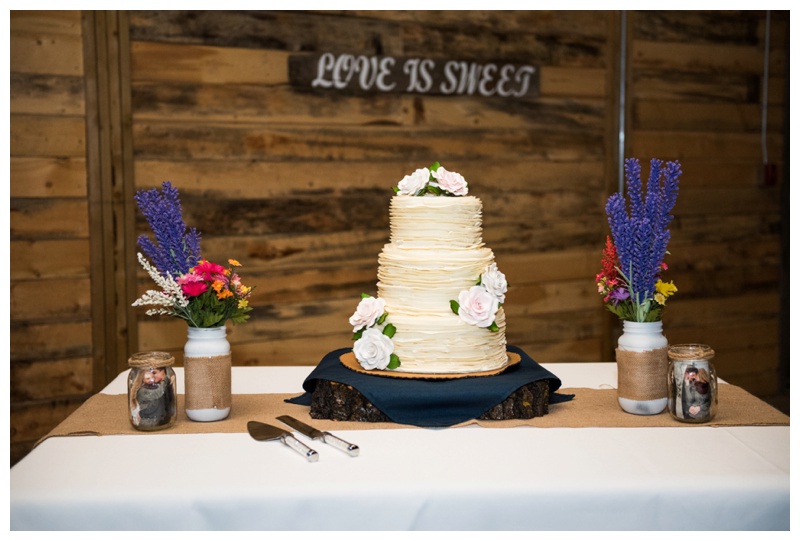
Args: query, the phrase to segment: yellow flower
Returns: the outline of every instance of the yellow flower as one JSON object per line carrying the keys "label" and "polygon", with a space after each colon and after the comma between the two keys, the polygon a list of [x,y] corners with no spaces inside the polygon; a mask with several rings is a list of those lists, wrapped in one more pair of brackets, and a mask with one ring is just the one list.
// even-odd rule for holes
{"label": "yellow flower", "polygon": [[248,305],[248,300],[244,299],[240,299],[238,303],[238,308],[241,309],[246,308]]}
{"label": "yellow flower", "polygon": [[228,262],[229,264],[233,266],[240,267],[241,265],[237,260],[233,259],[229,259]]}
{"label": "yellow flower", "polygon": [[663,306],[664,304],[665,306],[666,298],[662,293],[656,293],[654,296],[654,300],[659,304]]}
{"label": "yellow flower", "polygon": [[[663,295],[664,298],[671,296],[676,292],[677,292],[677,288],[672,281],[668,283],[662,282],[660,279],[656,282],[655,287],[657,293]],[[656,297],[657,303],[664,304],[663,302],[659,302]]]}

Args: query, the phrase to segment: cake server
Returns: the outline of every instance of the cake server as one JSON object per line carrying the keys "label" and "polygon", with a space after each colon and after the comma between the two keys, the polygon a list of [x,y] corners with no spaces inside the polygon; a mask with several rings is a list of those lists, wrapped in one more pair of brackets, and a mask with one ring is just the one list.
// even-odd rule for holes
{"label": "cake server", "polygon": [[291,427],[312,440],[320,439],[325,443],[330,445],[345,452],[354,458],[359,455],[360,450],[358,446],[350,443],[328,432],[316,429],[288,415],[278,416],[277,419]]}
{"label": "cake server", "polygon": [[275,426],[256,421],[249,421],[247,425],[249,434],[256,440],[263,441],[279,439],[283,443],[305,457],[310,462],[314,462],[318,461],[319,457],[318,453],[304,444],[292,435],[292,433]]}

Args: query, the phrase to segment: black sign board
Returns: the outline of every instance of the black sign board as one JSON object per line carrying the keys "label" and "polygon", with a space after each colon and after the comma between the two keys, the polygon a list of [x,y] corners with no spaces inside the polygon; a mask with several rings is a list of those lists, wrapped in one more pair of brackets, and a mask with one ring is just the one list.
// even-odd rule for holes
{"label": "black sign board", "polygon": [[325,53],[316,55],[292,55],[289,59],[289,79],[292,86],[301,89],[325,92],[338,92],[350,94],[367,94],[398,93],[463,96],[492,97],[512,99],[539,97],[539,70],[537,66],[516,63],[434,59],[415,57],[375,56]]}

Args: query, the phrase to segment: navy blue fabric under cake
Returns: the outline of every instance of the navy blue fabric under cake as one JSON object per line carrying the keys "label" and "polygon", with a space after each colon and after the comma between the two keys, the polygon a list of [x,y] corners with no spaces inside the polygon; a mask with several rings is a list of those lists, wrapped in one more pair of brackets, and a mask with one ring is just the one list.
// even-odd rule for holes
{"label": "navy blue fabric under cake", "polygon": [[357,372],[346,368],[339,360],[340,356],[350,352],[352,348],[342,348],[328,353],[303,383],[304,394],[286,401],[294,404],[310,406],[312,394],[318,381],[323,380],[345,384],[353,387],[394,422],[423,427],[446,427],[479,417],[489,409],[500,403],[521,387],[530,383],[546,380],[549,386],[549,403],[554,404],[571,400],[574,395],[555,394],[562,384],[560,379],[537,363],[520,348],[508,345],[507,350],[520,356],[521,362],[498,375],[482,377],[468,377],[449,379],[417,379],[395,378]]}

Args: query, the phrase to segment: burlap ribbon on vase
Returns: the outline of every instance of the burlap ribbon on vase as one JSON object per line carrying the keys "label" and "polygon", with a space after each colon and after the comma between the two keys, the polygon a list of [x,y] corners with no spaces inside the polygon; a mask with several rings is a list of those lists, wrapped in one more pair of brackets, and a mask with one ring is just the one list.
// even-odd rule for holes
{"label": "burlap ribbon on vase", "polygon": [[646,401],[666,398],[668,394],[667,384],[668,362],[668,347],[640,352],[616,349],[616,359],[618,371],[618,397],[639,401]]}
{"label": "burlap ribbon on vase", "polygon": [[184,366],[186,409],[192,410],[211,409],[223,409],[231,406],[231,354],[217,356],[203,357],[184,357]]}

